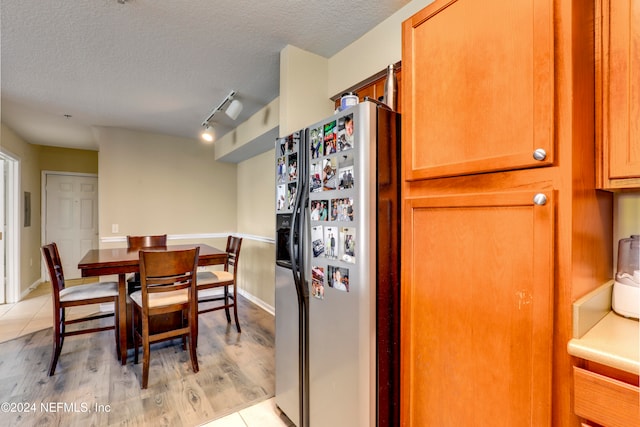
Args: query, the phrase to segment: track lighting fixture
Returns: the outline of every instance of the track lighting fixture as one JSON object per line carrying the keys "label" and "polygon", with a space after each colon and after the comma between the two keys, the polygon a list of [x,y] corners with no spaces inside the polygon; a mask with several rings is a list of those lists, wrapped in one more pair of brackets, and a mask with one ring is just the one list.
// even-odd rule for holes
{"label": "track lighting fixture", "polygon": [[201,133],[201,138],[208,142],[212,142],[215,137],[213,128],[210,124],[216,113],[223,110],[228,102],[229,104],[224,113],[233,120],[237,119],[243,108],[242,102],[234,98],[236,92],[232,90],[218,106],[212,110],[210,114],[203,120],[202,125],[205,129]]}
{"label": "track lighting fixture", "polygon": [[207,126],[213,118],[217,112],[222,111],[225,106],[228,102],[232,102],[227,111],[228,116],[235,120],[238,116],[242,109],[242,105],[240,101],[234,99],[236,92],[232,90],[222,102],[215,108],[211,112],[203,121],[202,126]]}

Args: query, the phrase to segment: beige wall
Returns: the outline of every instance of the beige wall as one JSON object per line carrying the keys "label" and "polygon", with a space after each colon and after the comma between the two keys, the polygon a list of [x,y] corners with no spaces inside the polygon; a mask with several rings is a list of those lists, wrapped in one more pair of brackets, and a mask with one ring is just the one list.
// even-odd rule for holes
{"label": "beige wall", "polygon": [[[275,239],[275,197],[272,189],[275,188],[275,175],[274,152],[271,150],[238,164],[238,232],[248,236],[243,239],[239,276],[239,287],[271,307],[275,305],[274,286],[275,271],[274,267],[275,253],[275,245],[271,239]],[[269,191],[261,191],[263,187]]]}
{"label": "beige wall", "polygon": [[[216,162],[213,146],[203,144],[196,140],[113,128],[98,128],[96,132],[99,148],[99,228],[100,238],[125,237],[129,234],[145,235],[150,234],[196,235],[210,233],[229,233],[236,230],[237,203],[236,194],[236,165]],[[119,229],[117,233],[112,232],[112,224],[117,224]]]}
{"label": "beige wall", "polygon": [[280,137],[296,131],[333,113],[333,103],[326,95],[326,91],[328,75],[328,59],[290,45],[282,50],[280,54]]}

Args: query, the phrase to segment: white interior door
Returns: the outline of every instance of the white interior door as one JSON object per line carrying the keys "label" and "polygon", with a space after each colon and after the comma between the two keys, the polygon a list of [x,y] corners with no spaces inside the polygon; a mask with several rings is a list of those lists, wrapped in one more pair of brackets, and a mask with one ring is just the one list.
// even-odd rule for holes
{"label": "white interior door", "polygon": [[6,303],[6,287],[5,266],[6,262],[5,255],[5,227],[6,223],[5,218],[6,218],[5,211],[6,202],[5,197],[5,186],[7,181],[5,173],[4,160],[1,156],[0,159],[0,304]]}
{"label": "white interior door", "polygon": [[65,278],[77,278],[82,277],[76,265],[89,249],[98,248],[98,180],[96,176],[52,174],[46,174],[46,222],[45,227],[46,239],[45,243],[56,242],[61,256]]}

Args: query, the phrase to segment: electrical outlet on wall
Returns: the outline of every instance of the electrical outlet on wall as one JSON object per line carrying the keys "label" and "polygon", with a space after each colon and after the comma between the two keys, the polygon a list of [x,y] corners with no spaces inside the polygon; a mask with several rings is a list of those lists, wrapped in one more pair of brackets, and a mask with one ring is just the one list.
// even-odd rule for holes
{"label": "electrical outlet on wall", "polygon": [[118,233],[119,231],[119,225],[117,224],[112,224],[112,233]]}

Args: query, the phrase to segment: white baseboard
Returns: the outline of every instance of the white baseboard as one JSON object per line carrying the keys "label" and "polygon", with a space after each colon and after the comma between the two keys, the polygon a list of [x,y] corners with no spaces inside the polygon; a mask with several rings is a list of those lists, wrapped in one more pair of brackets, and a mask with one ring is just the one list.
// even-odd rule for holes
{"label": "white baseboard", "polygon": [[240,288],[238,288],[238,293],[261,308],[267,312],[272,315],[275,315],[275,311],[274,307],[270,305],[258,298],[244,290]]}
{"label": "white baseboard", "polygon": [[[44,282],[41,278],[37,280],[24,291],[20,294],[19,302],[20,301],[21,301],[41,284]],[[19,301],[6,301],[9,303],[14,303]]]}
{"label": "white baseboard", "polygon": [[[267,312],[272,315],[276,314],[275,313],[274,307],[266,303],[262,300],[250,293],[245,290],[238,288],[237,292],[239,294]],[[217,289],[211,289],[198,292],[202,293],[208,296],[215,295],[222,295],[223,291],[221,287]]]}

